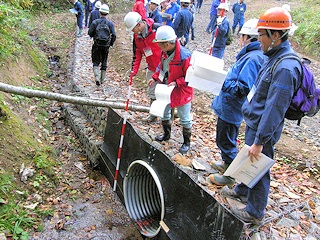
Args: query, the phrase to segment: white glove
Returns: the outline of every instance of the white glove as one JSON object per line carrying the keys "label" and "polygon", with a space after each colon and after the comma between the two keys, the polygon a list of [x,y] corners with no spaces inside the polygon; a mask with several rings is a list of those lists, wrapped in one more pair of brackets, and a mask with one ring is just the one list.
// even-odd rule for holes
{"label": "white glove", "polygon": [[224,17],[219,16],[217,19],[217,24],[218,26],[221,25],[222,21],[223,21]]}

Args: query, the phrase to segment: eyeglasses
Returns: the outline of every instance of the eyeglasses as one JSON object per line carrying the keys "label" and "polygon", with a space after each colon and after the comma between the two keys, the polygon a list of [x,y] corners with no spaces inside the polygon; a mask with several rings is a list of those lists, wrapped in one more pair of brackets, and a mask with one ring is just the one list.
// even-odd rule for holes
{"label": "eyeglasses", "polygon": [[258,38],[260,38],[265,35],[268,35],[265,33],[261,33],[263,34],[259,33],[258,34]]}

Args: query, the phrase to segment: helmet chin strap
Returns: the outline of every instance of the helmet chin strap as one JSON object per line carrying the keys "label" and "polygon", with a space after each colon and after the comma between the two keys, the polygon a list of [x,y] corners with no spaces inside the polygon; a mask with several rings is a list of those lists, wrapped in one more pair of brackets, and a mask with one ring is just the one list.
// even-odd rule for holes
{"label": "helmet chin strap", "polygon": [[[285,31],[278,39],[272,39],[272,41],[270,45],[267,50],[267,51],[271,51],[269,50],[273,49],[274,45],[274,43],[278,40],[282,39],[284,36],[288,34],[289,30]],[[271,33],[270,29],[267,29],[268,34],[271,38]]]}

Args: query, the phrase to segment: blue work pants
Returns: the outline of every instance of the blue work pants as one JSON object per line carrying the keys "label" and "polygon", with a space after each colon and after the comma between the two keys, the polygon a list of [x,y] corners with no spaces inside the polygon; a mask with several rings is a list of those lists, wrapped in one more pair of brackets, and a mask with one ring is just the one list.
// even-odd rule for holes
{"label": "blue work pants", "polygon": [[[268,171],[257,183],[252,189],[249,188],[245,185],[241,183],[236,186],[235,190],[239,195],[248,196],[247,202],[246,211],[251,215],[257,218],[261,218],[264,216],[264,212],[267,205],[269,192],[270,188],[270,171]],[[281,135],[283,124],[281,128],[280,126],[273,134],[271,138],[263,147],[262,153],[271,158],[275,157],[274,156],[274,145],[280,138]],[[256,136],[256,131],[247,126],[245,134],[245,143],[250,146],[253,144]]]}

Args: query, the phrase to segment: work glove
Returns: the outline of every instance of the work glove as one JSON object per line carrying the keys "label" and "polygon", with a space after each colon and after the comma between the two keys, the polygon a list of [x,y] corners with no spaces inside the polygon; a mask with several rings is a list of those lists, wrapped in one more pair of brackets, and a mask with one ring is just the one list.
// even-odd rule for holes
{"label": "work glove", "polygon": [[217,24],[218,26],[221,25],[222,21],[223,21],[224,17],[219,16],[217,19]]}

